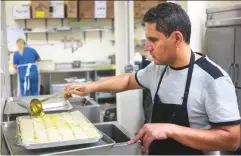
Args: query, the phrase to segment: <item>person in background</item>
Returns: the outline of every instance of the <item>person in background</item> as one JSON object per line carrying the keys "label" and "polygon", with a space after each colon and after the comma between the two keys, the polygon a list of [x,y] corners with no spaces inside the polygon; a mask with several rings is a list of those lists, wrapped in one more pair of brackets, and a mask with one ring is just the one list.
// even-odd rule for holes
{"label": "person in background", "polygon": [[[24,40],[20,38],[16,41],[18,49],[19,50],[14,53],[13,60],[14,67],[17,71],[18,75],[18,91],[20,88],[20,96],[39,95],[39,73],[36,61],[40,61],[40,57],[36,50],[30,47],[27,47],[26,44]],[[19,96],[19,91],[18,94]]]}

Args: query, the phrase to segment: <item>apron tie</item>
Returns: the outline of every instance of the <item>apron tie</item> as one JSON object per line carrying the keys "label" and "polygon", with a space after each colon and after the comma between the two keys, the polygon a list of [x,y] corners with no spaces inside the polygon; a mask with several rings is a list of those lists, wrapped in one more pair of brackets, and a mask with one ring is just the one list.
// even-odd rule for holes
{"label": "apron tie", "polygon": [[36,66],[38,65],[35,63],[27,63],[29,64],[24,64],[18,65],[17,69],[18,68],[19,69],[21,67],[26,67],[27,65],[26,72],[24,78],[24,85],[23,83],[24,91],[24,95],[26,95],[28,90],[29,92],[30,90],[30,70],[33,65],[37,65]]}
{"label": "apron tie", "polygon": [[31,90],[30,89],[30,80],[29,76],[30,74],[30,70],[32,65],[33,64],[29,63],[28,62],[25,76],[24,80],[25,78],[24,85],[24,93],[26,96],[27,91]]}

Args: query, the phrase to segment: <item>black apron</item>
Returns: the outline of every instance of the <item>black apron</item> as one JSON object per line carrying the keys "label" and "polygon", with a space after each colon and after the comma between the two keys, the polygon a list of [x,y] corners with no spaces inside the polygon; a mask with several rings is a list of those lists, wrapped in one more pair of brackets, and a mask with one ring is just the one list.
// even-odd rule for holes
{"label": "black apron", "polygon": [[[195,59],[194,54],[192,51],[190,61],[187,78],[184,94],[183,101],[182,105],[176,104],[168,104],[162,103],[158,95],[158,91],[162,80],[167,68],[167,65],[165,68],[162,74],[158,84],[154,99],[154,103],[152,115],[152,123],[171,123],[182,126],[189,127],[190,127],[188,117],[187,106],[187,102],[190,85],[192,76]],[[178,142],[173,139],[167,138],[169,139],[161,140],[156,140],[151,143],[149,150],[149,154],[152,155],[202,155],[203,153],[202,151],[191,148],[182,144]]]}

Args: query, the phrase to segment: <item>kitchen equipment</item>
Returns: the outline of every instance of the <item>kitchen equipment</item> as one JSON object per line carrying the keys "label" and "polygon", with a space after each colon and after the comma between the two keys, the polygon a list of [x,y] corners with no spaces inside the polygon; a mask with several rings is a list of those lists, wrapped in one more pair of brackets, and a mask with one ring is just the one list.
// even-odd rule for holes
{"label": "kitchen equipment", "polygon": [[[62,111],[71,110],[73,107],[68,100],[59,99],[55,99],[57,100],[48,103],[44,103],[43,106],[42,104],[44,112],[51,112]],[[26,108],[28,111],[30,115],[29,104],[31,103],[26,102],[28,101],[20,100],[16,100],[16,103],[21,106]]]}
{"label": "kitchen equipment", "polygon": [[72,62],[63,62],[61,63],[55,63],[55,69],[58,70],[68,69],[72,69]]}
{"label": "kitchen equipment", "polygon": [[140,142],[135,143],[131,145],[126,144],[133,136],[129,134],[126,130],[117,123],[115,122],[110,122],[104,123],[94,124],[102,133],[103,131],[103,137],[99,141],[95,143],[78,145],[71,146],[67,146],[52,148],[36,150],[28,150],[24,148],[21,146],[16,146],[16,121],[12,121],[8,122],[3,122],[2,125],[2,129],[3,135],[5,139],[9,150],[11,155],[61,155],[116,155],[141,155],[141,146]]}
{"label": "kitchen equipment", "polygon": [[[64,118],[62,119],[66,121],[64,123],[68,124],[68,127],[75,128],[75,126],[82,124],[89,127],[85,132],[90,131],[95,131],[96,135],[86,138],[80,139],[80,138],[69,139],[62,141],[57,141],[38,143],[24,143],[22,138],[23,134],[21,131],[20,126],[20,121],[22,120],[31,119],[32,122],[36,121],[39,118],[35,117],[27,116],[23,116],[17,117],[16,121],[17,127],[16,126],[17,132],[17,142],[16,144],[25,148],[26,149],[41,149],[46,148],[57,147],[73,145],[85,144],[94,143],[98,142],[103,136],[103,135],[83,114],[78,111],[72,111],[74,112],[69,112],[54,114],[50,115],[57,117],[63,115],[67,115],[71,117],[71,119],[75,116],[77,115],[79,117],[74,119],[76,122],[67,118]],[[60,130],[65,127],[59,127],[57,131],[56,129],[56,132],[60,133]],[[60,120],[61,119],[54,121],[52,122],[59,122]],[[36,135],[36,130],[38,131],[38,129],[35,129],[34,131]],[[57,123],[53,123],[54,126]],[[61,137],[61,134],[59,134],[60,136],[58,137]],[[77,123],[79,124],[77,125],[75,125]],[[52,133],[48,133],[48,135],[50,134]],[[41,119],[44,120],[44,118]],[[78,123],[78,122],[80,122],[82,123]],[[72,124],[74,124],[73,127]],[[47,132],[48,131],[44,132],[47,133]],[[51,125],[47,126],[48,127]],[[81,129],[83,128],[82,126]]]}
{"label": "kitchen equipment", "polygon": [[51,84],[50,87],[50,93],[52,94],[56,94],[63,91],[64,89],[65,91],[66,86],[71,83],[61,83],[59,84]]}
{"label": "kitchen equipment", "polygon": [[[63,92],[53,95],[41,100],[36,99],[32,99],[30,103],[29,110],[30,114],[34,116],[37,116],[44,115],[44,110],[42,104],[42,103],[54,98],[57,98],[58,96],[62,96],[66,93],[65,91]],[[78,85],[80,86],[77,86],[71,90],[76,90],[84,86],[82,85]]]}
{"label": "kitchen equipment", "polygon": [[105,122],[116,121],[117,119],[117,115],[116,108],[107,108],[104,113],[103,121]]}
{"label": "kitchen equipment", "polygon": [[2,125],[2,129],[3,135],[5,139],[9,150],[12,156],[13,155],[47,155],[62,154],[67,155],[72,154],[76,155],[87,152],[96,152],[98,155],[97,151],[107,151],[111,149],[115,143],[115,141],[105,134],[103,133],[102,132],[103,136],[97,143],[83,144],[71,146],[67,146],[59,147],[44,149],[28,150],[21,146],[16,146],[17,138],[16,139],[17,126],[16,121],[10,121],[8,122],[3,122]]}
{"label": "kitchen equipment", "polygon": [[[100,121],[100,105],[93,100],[93,99],[87,96],[83,97],[77,96],[79,97],[70,97],[68,100],[64,100],[64,97],[59,97],[55,99],[50,100],[42,104],[45,112],[48,112],[48,114],[57,113],[64,112],[62,111],[78,110],[86,116],[88,120],[89,120],[93,123],[99,123]],[[23,115],[27,115],[28,113],[27,109],[19,104],[18,103],[19,99],[25,102],[25,104],[29,105],[31,100],[31,99],[36,98],[35,96],[22,96],[20,97],[11,97],[7,99],[6,105],[4,111],[4,119],[6,116],[6,120],[8,121],[12,120],[16,120],[16,117]],[[64,107],[60,106],[62,107],[51,108],[45,109],[45,106],[53,106],[51,105],[56,103],[62,103]],[[42,95],[40,96],[36,96],[41,99],[47,97],[47,95]]]}
{"label": "kitchen equipment", "polygon": [[115,64],[116,63],[115,54],[111,55],[110,56],[109,54],[108,59],[110,59],[110,64]]}
{"label": "kitchen equipment", "polygon": [[116,142],[114,146],[108,151],[104,153],[100,153],[100,154],[117,155],[142,155],[141,144],[139,140],[137,143],[136,143],[129,145],[127,144],[130,139],[134,137],[134,136],[129,133],[126,129],[116,122],[102,122],[104,123],[99,123],[94,125],[101,131],[111,138]]}
{"label": "kitchen equipment", "polygon": [[73,65],[72,63],[73,68],[80,68],[81,66],[81,61],[73,61]]}
{"label": "kitchen equipment", "polygon": [[206,10],[207,19],[206,22],[206,29],[205,48],[205,52],[208,57],[214,62],[223,68],[229,75],[233,83],[236,90],[238,106],[239,107],[239,111],[241,114],[241,67],[240,69],[241,61],[241,43],[240,45],[241,39],[241,5],[235,5],[231,6],[221,7],[210,8]]}

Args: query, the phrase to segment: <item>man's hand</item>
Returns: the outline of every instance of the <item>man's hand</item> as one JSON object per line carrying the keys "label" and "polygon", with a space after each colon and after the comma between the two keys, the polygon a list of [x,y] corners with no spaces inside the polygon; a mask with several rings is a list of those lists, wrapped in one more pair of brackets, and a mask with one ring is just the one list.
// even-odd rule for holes
{"label": "man's hand", "polygon": [[138,133],[133,139],[128,142],[128,144],[136,143],[139,139],[143,144],[144,148],[145,151],[147,149],[150,144],[153,140],[162,140],[167,138],[171,138],[189,147],[200,150],[205,151],[236,151],[240,144],[240,124],[235,125],[223,126],[217,126],[211,129],[199,129],[181,126],[174,124],[163,124],[160,123],[156,124],[147,124],[142,127]]}
{"label": "man's hand", "polygon": [[[78,95],[81,96],[85,96],[89,94],[90,92],[90,91],[87,84],[84,84],[81,88],[81,84],[75,83],[67,85],[66,89],[65,90],[66,94],[65,92],[64,98],[67,100],[71,95],[72,94]],[[77,87],[80,86],[80,88],[73,90],[73,89]]]}
{"label": "man's hand", "polygon": [[151,124],[145,124],[139,131],[135,137],[128,142],[128,144],[132,144],[138,141],[139,139],[142,143],[143,147],[143,151],[146,151],[149,147],[151,143],[155,140],[163,140],[168,138],[168,133],[170,132],[171,128],[171,124],[162,124],[156,123],[158,124],[153,123]]}

